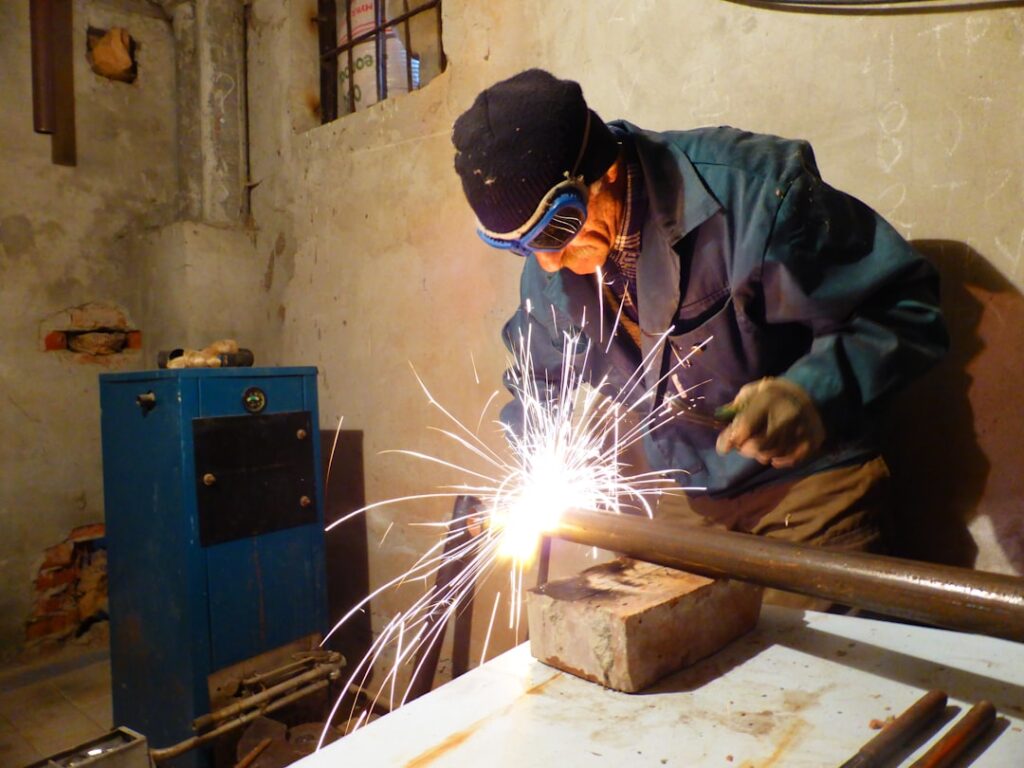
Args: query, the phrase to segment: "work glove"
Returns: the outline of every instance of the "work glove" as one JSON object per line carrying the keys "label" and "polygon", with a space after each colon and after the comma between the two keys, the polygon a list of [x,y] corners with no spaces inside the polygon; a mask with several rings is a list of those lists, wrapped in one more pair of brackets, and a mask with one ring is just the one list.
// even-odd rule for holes
{"label": "work glove", "polygon": [[724,454],[734,449],[744,456],[777,468],[791,467],[809,458],[818,451],[825,439],[825,429],[816,406],[803,388],[788,379],[767,377],[743,386],[734,399],[724,410],[735,414],[730,424],[720,432],[716,444],[717,453]]}

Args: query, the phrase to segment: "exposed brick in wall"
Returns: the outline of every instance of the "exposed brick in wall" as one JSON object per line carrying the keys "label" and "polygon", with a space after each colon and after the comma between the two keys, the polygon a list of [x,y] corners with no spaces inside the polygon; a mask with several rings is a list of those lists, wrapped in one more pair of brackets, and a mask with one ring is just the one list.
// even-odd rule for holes
{"label": "exposed brick in wall", "polygon": [[77,353],[79,362],[95,362],[104,363],[106,357],[140,350],[142,346],[142,334],[133,324],[124,309],[115,305],[102,302],[92,302],[78,306],[68,308],[43,320],[40,331],[42,350],[49,352],[66,352]]}
{"label": "exposed brick in wall", "polygon": [[35,603],[25,629],[25,640],[29,646],[45,642],[61,642],[82,633],[96,623],[107,619],[107,556],[104,539],[105,531],[102,522],[74,528],[65,540],[46,549],[34,583],[35,591]]}

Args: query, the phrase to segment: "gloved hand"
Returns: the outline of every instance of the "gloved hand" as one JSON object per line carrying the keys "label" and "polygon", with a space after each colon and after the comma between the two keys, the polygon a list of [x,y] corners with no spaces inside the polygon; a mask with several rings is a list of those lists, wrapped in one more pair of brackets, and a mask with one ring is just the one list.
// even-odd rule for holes
{"label": "gloved hand", "polygon": [[764,464],[779,468],[791,467],[811,457],[821,446],[825,438],[825,429],[816,406],[802,387],[786,379],[767,377],[743,386],[727,408],[736,412],[734,419],[718,436],[716,450],[722,455],[735,448],[743,455]]}

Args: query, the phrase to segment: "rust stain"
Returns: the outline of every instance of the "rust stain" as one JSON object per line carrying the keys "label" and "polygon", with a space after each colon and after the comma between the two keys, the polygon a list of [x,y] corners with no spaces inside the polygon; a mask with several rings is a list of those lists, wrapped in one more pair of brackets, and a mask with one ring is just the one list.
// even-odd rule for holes
{"label": "rust stain", "polygon": [[484,719],[473,724],[470,728],[454,733],[438,744],[406,763],[406,768],[421,768],[432,764],[447,753],[461,745],[470,738],[484,721]]}
{"label": "rust stain", "polygon": [[772,768],[780,763],[780,760],[784,757],[803,730],[808,726],[807,722],[801,718],[793,721],[783,732],[773,752],[763,761],[758,762],[750,761],[744,761],[740,768]]}
{"label": "rust stain", "polygon": [[[521,700],[521,696],[515,700],[508,706],[499,711],[477,721],[465,729],[450,735],[441,742],[413,758],[405,764],[405,768],[423,768],[432,764],[463,744],[481,728],[488,721],[506,716],[516,705]],[[549,678],[525,690],[523,696],[540,694],[551,682],[561,676],[562,672],[557,672]]]}
{"label": "rust stain", "polygon": [[304,101],[307,108],[311,114],[317,117],[321,117],[321,101],[319,95],[313,92],[307,92],[304,96]]}
{"label": "rust stain", "polygon": [[[598,684],[607,687],[605,683],[592,674],[584,670],[575,667],[556,656],[551,655],[541,659],[542,662],[579,678],[587,680]],[[544,682],[528,690],[527,694],[538,692],[559,676],[557,675]]]}
{"label": "rust stain", "polygon": [[562,672],[557,672],[549,678],[531,687],[524,692],[524,695],[535,695],[541,693],[548,685],[561,676]]}

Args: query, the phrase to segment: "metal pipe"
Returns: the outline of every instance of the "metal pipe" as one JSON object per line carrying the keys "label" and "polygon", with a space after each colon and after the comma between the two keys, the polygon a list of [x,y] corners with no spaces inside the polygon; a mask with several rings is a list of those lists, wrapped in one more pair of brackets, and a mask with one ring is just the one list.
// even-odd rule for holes
{"label": "metal pipe", "polygon": [[52,81],[52,98],[54,105],[54,124],[51,136],[51,158],[53,163],[68,166],[76,165],[77,152],[76,147],[75,121],[73,0],[51,0],[52,6],[50,33],[52,40],[50,44],[53,70]]}
{"label": "metal pipe", "polygon": [[904,746],[927,725],[945,711],[947,700],[947,694],[939,690],[931,690],[918,699],[913,705],[903,712],[892,722],[883,726],[882,731],[862,747],[855,756],[842,764],[839,768],[878,768],[888,764],[891,757]]}
{"label": "metal pipe", "polygon": [[909,768],[946,768],[954,764],[962,753],[991,727],[995,720],[996,714],[995,707],[989,701],[983,700],[975,705],[959,720],[920,758],[912,764]]}
{"label": "metal pipe", "polygon": [[54,133],[56,124],[55,111],[54,87],[53,38],[51,31],[53,8],[50,0],[30,0],[30,27],[34,129],[36,133],[50,134]]}
{"label": "metal pipe", "polygon": [[256,706],[304,683],[311,681],[330,677],[340,671],[342,665],[338,662],[319,665],[312,670],[296,676],[260,692],[244,698],[235,703],[199,717],[192,722],[194,730],[201,730]]}
{"label": "metal pipe", "polygon": [[570,508],[551,536],[624,554],[634,558],[711,577],[733,578],[915,621],[1022,642],[1024,638],[1024,578],[864,553],[830,550],[745,534],[710,529],[664,520]]}
{"label": "metal pipe", "polygon": [[247,723],[256,718],[268,713],[273,712],[289,704],[327,687],[329,683],[327,680],[319,680],[271,703],[266,707],[249,712],[223,725],[216,729],[195,737],[190,738],[165,748],[150,749],[149,754],[154,763],[163,762],[204,744]]}
{"label": "metal pipe", "polygon": [[376,0],[374,6],[375,46],[375,52],[377,92],[377,101],[383,101],[388,97],[387,80],[387,73],[386,24],[384,4],[385,0]]}

